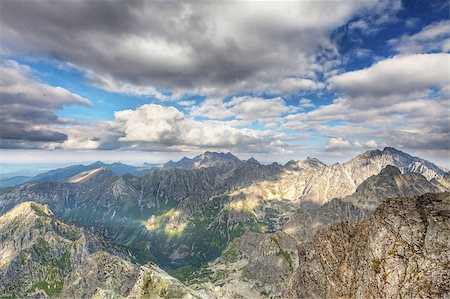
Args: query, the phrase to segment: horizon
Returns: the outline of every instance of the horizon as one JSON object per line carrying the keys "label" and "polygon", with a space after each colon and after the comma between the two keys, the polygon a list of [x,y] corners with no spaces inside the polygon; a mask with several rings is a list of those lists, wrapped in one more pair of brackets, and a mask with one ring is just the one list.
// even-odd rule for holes
{"label": "horizon", "polygon": [[121,161],[126,164],[159,163],[194,156],[206,151],[230,152],[243,159],[254,157],[263,163],[304,159],[308,156],[315,157],[327,164],[346,161],[368,150],[389,146],[450,169],[450,26],[448,1],[368,1],[194,2],[129,2],[111,4],[103,0],[75,2],[6,0],[0,3],[0,76],[5,79],[0,82],[0,165],[73,164],[97,161]]}
{"label": "horizon", "polygon": [[202,154],[209,152],[215,154],[226,154],[230,153],[234,156],[242,161],[245,161],[251,158],[255,158],[260,163],[264,165],[269,165],[273,163],[277,163],[283,166],[292,161],[301,161],[310,158],[317,159],[328,166],[347,162],[367,152],[376,151],[383,151],[387,148],[393,148],[393,149],[412,156],[423,159],[434,164],[445,171],[448,171],[450,168],[444,164],[437,163],[434,161],[391,147],[384,147],[375,149],[362,151],[349,159],[343,159],[332,161],[324,161],[313,156],[309,156],[298,159],[294,159],[278,161],[274,160],[271,161],[258,159],[253,156],[249,156],[244,158],[231,152],[222,152],[206,151],[198,154],[186,155],[175,159],[161,160],[157,162],[153,161],[145,160],[134,161],[128,164],[126,160],[89,160],[73,162],[46,162],[24,163],[7,163],[0,161],[0,178],[6,178],[20,176],[32,176],[56,169],[77,165],[88,165],[99,162],[107,164],[120,163],[137,167],[146,164],[161,166],[170,161],[177,162],[184,158],[192,159]]}

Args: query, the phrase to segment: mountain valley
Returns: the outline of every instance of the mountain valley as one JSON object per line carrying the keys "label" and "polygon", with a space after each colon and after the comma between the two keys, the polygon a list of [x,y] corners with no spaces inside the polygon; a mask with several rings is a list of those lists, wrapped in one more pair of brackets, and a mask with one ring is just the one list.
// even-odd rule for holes
{"label": "mountain valley", "polygon": [[[363,262],[362,258],[351,261],[359,246],[370,247],[375,238],[351,244],[351,236],[373,223],[374,229],[366,234],[375,236],[386,229],[379,223],[381,215],[395,219],[395,229],[410,221],[407,213],[400,213],[390,205],[402,205],[411,210],[415,201],[419,207],[410,213],[424,216],[419,221],[436,223],[441,238],[427,247],[440,247],[438,262],[446,264],[444,252],[450,248],[444,240],[449,232],[447,228],[449,218],[448,193],[450,185],[449,174],[432,163],[391,148],[364,153],[344,163],[329,166],[314,158],[280,164],[263,165],[254,159],[241,160],[231,154],[207,152],[192,159],[184,158],[178,162],[171,161],[158,168],[154,167],[138,174],[128,172],[120,174],[99,163],[97,168],[82,169],[76,173],[59,170],[52,173],[65,173],[58,180],[34,181],[0,190],[0,229],[2,264],[0,296],[30,296],[91,297],[109,298],[113,295],[138,298],[157,292],[161,298],[291,298],[357,297],[366,293],[373,297],[401,294],[410,289],[416,294],[426,294],[410,285],[392,289],[378,280],[387,272],[370,273],[370,264],[348,264]],[[336,266],[321,276],[312,269],[332,262],[319,254],[330,244],[339,252],[329,252]],[[353,271],[338,276],[339,267],[366,269],[369,282],[361,282]],[[447,294],[444,278],[439,276],[432,286],[434,295]],[[405,234],[407,248],[416,242],[410,229]],[[359,287],[356,294],[344,287],[347,280]],[[421,273],[418,281],[424,285],[423,275],[429,270],[416,267],[414,271]],[[434,257],[426,253],[419,261],[433,264]],[[390,246],[399,241],[390,236],[384,242]],[[418,264],[419,258],[408,252],[408,259]],[[373,259],[383,261],[387,260],[384,254]],[[443,273],[439,266],[433,266],[436,273]],[[327,238],[337,243],[342,238],[342,244],[329,243]],[[305,275],[311,278],[311,282],[302,280]],[[334,291],[328,283],[339,286]]]}

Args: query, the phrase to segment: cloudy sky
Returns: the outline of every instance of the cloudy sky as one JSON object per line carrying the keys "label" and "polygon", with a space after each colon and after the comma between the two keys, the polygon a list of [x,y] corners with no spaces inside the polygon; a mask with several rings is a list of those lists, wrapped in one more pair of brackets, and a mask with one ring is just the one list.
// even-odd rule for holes
{"label": "cloudy sky", "polygon": [[3,0],[0,4],[0,129],[1,163],[110,160],[156,162],[207,151],[231,151],[241,157],[254,156],[265,161],[283,161],[313,156],[328,162],[341,161],[369,149],[391,146],[448,166],[450,151],[450,26],[448,1],[346,1],[109,1]]}

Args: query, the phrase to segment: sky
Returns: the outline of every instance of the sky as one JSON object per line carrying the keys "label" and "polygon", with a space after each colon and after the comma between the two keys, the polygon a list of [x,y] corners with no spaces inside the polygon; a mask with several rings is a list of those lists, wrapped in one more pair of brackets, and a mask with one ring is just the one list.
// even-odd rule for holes
{"label": "sky", "polygon": [[450,167],[450,26],[448,1],[339,1],[110,1],[2,0],[0,6],[0,163],[71,163],[87,161],[160,162],[209,151],[232,152],[243,158],[253,156],[260,160],[284,162],[314,156],[328,163],[346,160],[366,150],[390,146],[430,160],[446,167]]}

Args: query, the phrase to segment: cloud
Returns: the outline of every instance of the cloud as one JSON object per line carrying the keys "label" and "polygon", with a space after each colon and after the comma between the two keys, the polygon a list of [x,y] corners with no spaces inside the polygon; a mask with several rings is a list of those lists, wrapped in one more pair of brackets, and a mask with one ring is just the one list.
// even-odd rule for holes
{"label": "cloud", "polygon": [[307,108],[311,108],[315,107],[315,106],[310,99],[303,98],[299,100],[299,102],[298,106],[303,109]]}
{"label": "cloud", "polygon": [[362,142],[358,140],[353,141],[353,143],[350,141],[344,138],[340,137],[333,137],[328,140],[327,146],[326,144],[325,149],[325,150],[331,152],[333,151],[342,152],[353,150],[353,151],[359,149],[374,149],[379,147],[378,143],[374,140],[369,140],[365,142]]}
{"label": "cloud", "polygon": [[357,148],[370,148],[372,149],[377,148],[379,147],[378,143],[374,140],[369,140],[369,141],[362,143],[360,141],[356,141],[352,144]]}
{"label": "cloud", "polygon": [[442,53],[438,54],[427,54],[399,56],[380,61],[368,68],[339,75],[330,79],[331,84],[339,96],[330,104],[323,105],[311,111],[292,114],[285,117],[282,127],[289,130],[296,130],[331,137],[338,136],[342,139],[331,140],[328,145],[327,150],[337,150],[340,145],[342,151],[348,144],[345,140],[355,140],[352,146],[372,148],[376,146],[374,142],[361,142],[357,140],[373,138],[376,144],[380,143],[405,149],[428,150],[440,151],[439,155],[442,156],[442,151],[450,152],[450,121],[448,117],[450,112],[449,75],[446,67],[450,61],[450,54]]}
{"label": "cloud", "polygon": [[8,148],[21,148],[45,146],[45,143],[56,143],[66,141],[67,135],[54,129],[53,126],[57,124],[65,124],[72,121],[58,117],[55,113],[58,110],[67,105],[79,105],[90,106],[90,101],[63,88],[59,87],[54,87],[40,82],[33,77],[29,68],[10,60],[0,62],[0,96],[1,100],[0,107],[0,127],[1,147]]}
{"label": "cloud", "polygon": [[370,14],[375,20],[394,7],[392,1],[284,1],[280,2],[226,1],[199,2],[195,1],[127,1],[121,2],[101,1],[7,1],[2,4],[2,39],[11,53],[32,53],[34,58],[57,59],[84,71],[93,84],[110,91],[137,94],[149,94],[161,99],[182,94],[201,94],[218,98],[244,92],[262,92],[280,87],[278,92],[292,92],[296,90],[321,88],[321,84],[314,80],[316,74],[335,67],[339,60],[336,56],[333,63],[321,61],[328,55],[336,55],[337,50],[330,37],[334,30],[356,16],[363,17]]}
{"label": "cloud", "polygon": [[427,25],[420,31],[412,35],[403,35],[402,37],[389,40],[388,43],[398,52],[404,54],[435,52],[446,52],[450,51],[450,20],[444,20]]}
{"label": "cloud", "polygon": [[246,96],[241,96],[239,97],[234,97],[226,101],[217,99],[208,99],[201,103],[200,105],[194,106],[189,110],[191,116],[213,119],[223,119],[231,117],[238,120],[248,121],[250,123],[256,121],[262,123],[272,123],[271,128],[273,124],[278,121],[280,116],[287,113],[295,111],[299,108],[296,107],[288,106],[282,98],[278,97],[265,99],[265,98]]}
{"label": "cloud", "polygon": [[434,54],[419,54],[402,56],[398,56],[380,61],[368,68],[360,70],[344,73],[330,78],[329,82],[333,88],[351,97],[375,97],[398,96],[410,95],[416,92],[423,92],[431,88],[436,87],[442,88],[449,83],[449,71],[448,66],[450,62],[450,54],[444,53],[438,53]]}
{"label": "cloud", "polygon": [[197,121],[193,119],[185,117],[182,112],[173,107],[169,107],[153,104],[146,104],[134,110],[126,110],[115,112],[115,120],[117,124],[117,130],[123,132],[123,136],[118,139],[121,142],[126,143],[132,147],[151,148],[155,146],[180,149],[205,148],[224,148],[236,150],[240,152],[251,151],[259,152],[274,151],[284,151],[286,145],[282,141],[278,139],[282,135],[267,131],[260,131],[244,128],[236,128],[225,123],[221,122]]}
{"label": "cloud", "polygon": [[352,148],[352,146],[351,142],[345,139],[338,137],[336,138],[330,138],[325,148],[328,151],[340,150],[344,150]]}

